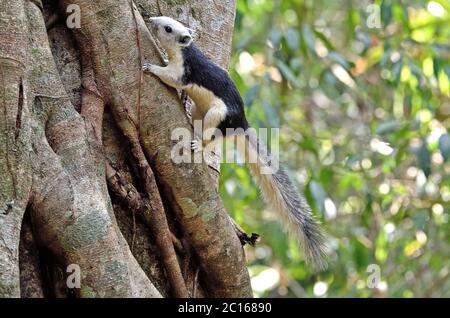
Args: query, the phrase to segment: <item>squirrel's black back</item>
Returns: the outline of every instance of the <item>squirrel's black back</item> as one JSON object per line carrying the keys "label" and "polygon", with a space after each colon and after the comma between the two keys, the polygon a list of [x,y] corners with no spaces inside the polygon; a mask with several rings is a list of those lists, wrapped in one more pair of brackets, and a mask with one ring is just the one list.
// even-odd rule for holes
{"label": "squirrel's black back", "polygon": [[227,116],[223,122],[217,127],[225,134],[225,128],[243,128],[245,131],[248,127],[248,123],[245,117],[242,99],[238,90],[226,71],[215,64],[210,60],[193,44],[182,50],[184,65],[184,73],[182,81],[184,85],[195,84],[205,88],[212,92],[226,104],[227,108]]}

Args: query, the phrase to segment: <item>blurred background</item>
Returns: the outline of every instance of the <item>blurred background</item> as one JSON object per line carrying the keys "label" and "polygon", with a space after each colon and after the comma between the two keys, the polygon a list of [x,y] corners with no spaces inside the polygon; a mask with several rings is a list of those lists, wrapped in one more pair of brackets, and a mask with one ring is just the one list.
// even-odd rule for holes
{"label": "blurred background", "polygon": [[329,269],[316,274],[306,265],[296,242],[286,236],[274,213],[265,205],[245,166],[223,163],[220,190],[227,208],[246,231],[259,233],[263,238],[256,248],[245,246],[255,295],[265,297],[450,297],[450,133],[450,0],[425,1],[297,0],[238,0],[231,74],[245,100],[248,119],[253,127],[280,127],[280,157],[294,182],[305,192],[305,196],[328,233],[331,252]]}

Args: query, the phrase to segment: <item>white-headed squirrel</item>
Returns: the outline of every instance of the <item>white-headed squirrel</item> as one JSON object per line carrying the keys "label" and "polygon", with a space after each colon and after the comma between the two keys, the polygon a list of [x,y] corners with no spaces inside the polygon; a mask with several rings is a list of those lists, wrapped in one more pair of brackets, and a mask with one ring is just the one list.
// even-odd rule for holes
{"label": "white-headed squirrel", "polygon": [[[243,101],[237,88],[226,72],[206,57],[193,43],[192,30],[173,19],[168,17],[155,17],[150,19],[150,26],[151,30],[168,54],[169,61],[168,65],[163,67],[147,63],[143,64],[143,70],[159,77],[163,82],[172,87],[185,90],[195,103],[192,110],[192,120],[203,120],[203,140],[204,144],[217,140],[213,134],[205,132],[219,129],[223,136],[228,137],[227,128],[239,129],[247,132],[249,127],[244,111]],[[301,197],[285,172],[279,167],[271,173],[261,173],[261,168],[270,168],[276,159],[261,144],[255,134],[233,134],[233,138],[245,138],[247,146],[239,149],[246,156],[256,156],[256,163],[248,163],[250,170],[260,186],[266,200],[275,208],[282,218],[286,226],[298,239],[304,251],[306,261],[321,269],[326,268],[324,236],[305,199]],[[193,140],[191,146],[195,151],[199,146],[198,141]]]}

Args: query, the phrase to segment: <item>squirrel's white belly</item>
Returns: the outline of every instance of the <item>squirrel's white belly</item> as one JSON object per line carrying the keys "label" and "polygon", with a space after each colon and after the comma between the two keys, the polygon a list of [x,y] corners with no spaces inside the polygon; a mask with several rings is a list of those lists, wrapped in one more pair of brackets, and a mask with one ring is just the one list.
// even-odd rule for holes
{"label": "squirrel's white belly", "polygon": [[220,107],[225,107],[225,105],[221,99],[217,97],[214,93],[207,89],[201,86],[194,84],[190,84],[185,90],[189,96],[195,103],[197,108],[201,113],[205,114],[210,108],[219,106]]}

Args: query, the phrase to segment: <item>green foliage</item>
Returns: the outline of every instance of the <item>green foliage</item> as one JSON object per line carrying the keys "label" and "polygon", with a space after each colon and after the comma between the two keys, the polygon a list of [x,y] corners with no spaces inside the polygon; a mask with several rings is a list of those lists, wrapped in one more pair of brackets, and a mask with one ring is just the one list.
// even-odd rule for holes
{"label": "green foliage", "polygon": [[[245,99],[247,116],[253,127],[281,127],[280,146],[281,159],[328,232],[331,251],[329,270],[315,274],[305,264],[298,245],[284,234],[276,216],[265,204],[245,167],[234,164],[222,164],[221,192],[226,206],[236,219],[247,231],[261,233],[262,239],[257,248],[246,247],[255,293],[260,296],[293,297],[322,296],[375,297],[450,296],[450,238],[449,234],[450,170],[450,2],[446,0],[424,1],[383,1],[329,0],[238,0],[232,69],[232,76]],[[375,288],[369,288],[367,267],[372,263],[380,267],[381,280]]]}

